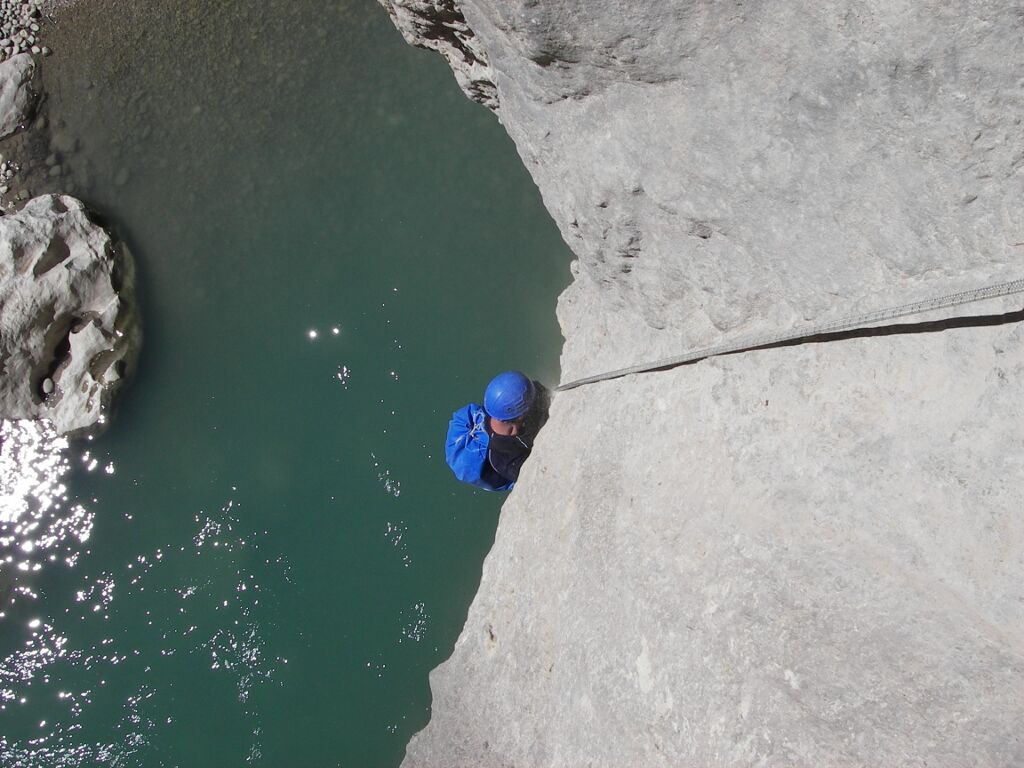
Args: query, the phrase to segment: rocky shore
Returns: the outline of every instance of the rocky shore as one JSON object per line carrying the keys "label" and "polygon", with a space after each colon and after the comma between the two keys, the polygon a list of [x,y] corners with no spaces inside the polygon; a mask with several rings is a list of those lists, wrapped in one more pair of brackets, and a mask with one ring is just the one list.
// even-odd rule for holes
{"label": "rocky shore", "polygon": [[[504,511],[477,595],[451,659],[432,673],[433,719],[409,744],[406,766],[738,766],[1016,765],[1024,762],[1024,567],[1021,301],[976,304],[933,326],[920,316],[896,333],[754,352],[557,394],[548,424]],[[563,381],[757,333],[780,330],[1024,276],[1024,100],[1020,13],[1002,0],[946,8],[868,2],[753,6],[648,1],[587,3],[479,0],[381,0],[408,41],[444,54],[468,96],[496,110],[578,260],[558,311],[564,334]]]}
{"label": "rocky shore", "polygon": [[41,44],[41,29],[40,22],[44,5],[43,0],[31,0],[25,3],[18,0],[1,0],[0,5],[0,56],[5,59],[21,53],[29,52],[33,54],[50,55],[49,47]]}
{"label": "rocky shore", "polygon": [[56,153],[39,169],[24,163],[35,155],[27,150],[36,144],[51,144],[46,117],[36,110],[45,96],[39,92],[35,57],[52,53],[42,42],[47,6],[37,0],[27,3],[2,1],[0,11],[0,141],[0,197],[5,203],[0,223],[0,370],[0,419],[47,419],[59,433],[74,436],[104,427],[113,398],[134,366],[140,340],[138,317],[133,305],[133,265],[126,247],[95,221],[82,202],[68,195],[48,194],[33,198],[23,184],[29,178],[58,178],[62,171]]}

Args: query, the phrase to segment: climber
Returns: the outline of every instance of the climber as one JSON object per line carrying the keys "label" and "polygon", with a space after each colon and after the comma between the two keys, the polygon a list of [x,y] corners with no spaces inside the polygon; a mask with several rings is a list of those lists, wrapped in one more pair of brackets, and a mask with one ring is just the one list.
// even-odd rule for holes
{"label": "climber", "polygon": [[446,461],[458,480],[492,491],[510,490],[518,478],[522,464],[530,454],[534,437],[547,417],[548,390],[517,371],[506,371],[494,377],[485,390],[483,406],[471,403],[455,411],[449,423],[445,449]]}

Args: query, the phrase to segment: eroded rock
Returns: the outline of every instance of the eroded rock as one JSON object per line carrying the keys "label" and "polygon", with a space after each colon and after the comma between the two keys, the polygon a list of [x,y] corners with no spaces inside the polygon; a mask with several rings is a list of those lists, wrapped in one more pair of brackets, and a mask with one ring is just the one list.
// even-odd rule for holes
{"label": "eroded rock", "polygon": [[438,52],[445,57],[452,69],[458,83],[469,98],[495,110],[499,105],[494,77],[483,49],[463,16],[459,3],[454,0],[378,0],[384,7],[403,36],[410,44]]}
{"label": "eroded rock", "polygon": [[132,306],[133,266],[127,249],[91,220],[81,201],[65,195],[44,195],[29,201],[19,213],[0,217],[0,417],[12,419],[49,419],[61,434],[77,434],[102,425],[113,396],[134,363],[140,337],[137,319]]}
{"label": "eroded rock", "polygon": [[35,72],[35,62],[30,54],[22,53],[0,62],[0,139],[5,138],[19,130],[30,118],[37,96],[32,87],[32,82]]}

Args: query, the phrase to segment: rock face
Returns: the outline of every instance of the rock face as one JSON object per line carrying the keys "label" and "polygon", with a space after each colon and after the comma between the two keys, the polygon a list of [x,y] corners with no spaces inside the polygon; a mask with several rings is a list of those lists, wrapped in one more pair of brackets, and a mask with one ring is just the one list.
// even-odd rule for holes
{"label": "rock face", "polygon": [[[1024,763],[1024,526],[1024,449],[1022,329],[1019,299],[957,309],[956,315],[993,315],[905,333],[761,351],[557,394],[549,423],[507,504],[465,629],[450,660],[432,674],[433,720],[408,746],[407,766],[623,766],[1018,765]],[[1024,16],[1006,0],[919,4],[876,2],[733,4],[655,0],[458,0],[445,6],[464,22],[496,95],[491,101],[576,256],[575,281],[559,301],[565,380],[734,339],[1024,277]],[[435,3],[386,0],[407,38],[444,24]],[[472,62],[448,55],[458,77],[471,79]],[[420,21],[402,27],[400,8]]]}
{"label": "rock face", "polygon": [[1024,444],[1020,413],[1024,328],[1017,324],[840,343],[764,351],[605,384],[556,397],[549,422],[503,511],[496,541],[485,565],[481,587],[451,659],[432,674],[433,720],[408,746],[407,766],[1015,766],[1024,764],[1020,725],[1024,718],[1024,517],[1020,515]]}
{"label": "rock face", "polygon": [[435,51],[444,56],[451,66],[460,86],[469,98],[493,109],[497,108],[497,95],[492,73],[485,54],[455,0],[380,0],[404,38],[413,45]]}
{"label": "rock face", "polygon": [[23,53],[14,56],[0,63],[0,140],[16,132],[29,118],[37,96],[31,86],[35,71],[35,64],[31,54]]}
{"label": "rock face", "polygon": [[131,306],[133,267],[127,249],[91,220],[81,202],[69,196],[46,195],[30,200],[19,213],[0,217],[0,419],[49,419],[60,434],[76,434],[102,424],[110,401],[134,361],[140,335],[136,317]]}

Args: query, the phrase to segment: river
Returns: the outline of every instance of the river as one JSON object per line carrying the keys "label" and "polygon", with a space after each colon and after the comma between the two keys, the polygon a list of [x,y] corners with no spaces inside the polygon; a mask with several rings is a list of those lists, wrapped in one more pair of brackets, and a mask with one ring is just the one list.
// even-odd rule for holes
{"label": "river", "polygon": [[21,531],[4,549],[20,554],[2,565],[15,580],[0,622],[0,764],[7,766],[133,765],[148,766],[395,766],[410,736],[429,719],[428,672],[449,655],[479,581],[504,498],[457,485],[443,463],[443,437],[450,411],[480,395],[493,372],[518,367],[555,384],[561,338],[554,317],[555,298],[569,281],[569,254],[511,143],[492,114],[463,97],[441,57],[408,47],[373,0],[196,0],[185,2],[89,0],[44,23],[53,55],[42,64],[50,144],[35,162],[48,174],[32,191],[70,191],[83,199],[125,238],[136,260],[144,345],[138,368],[105,435],[66,446],[42,434],[6,427],[5,472],[30,484],[5,488],[6,515],[45,513],[54,538]]}

